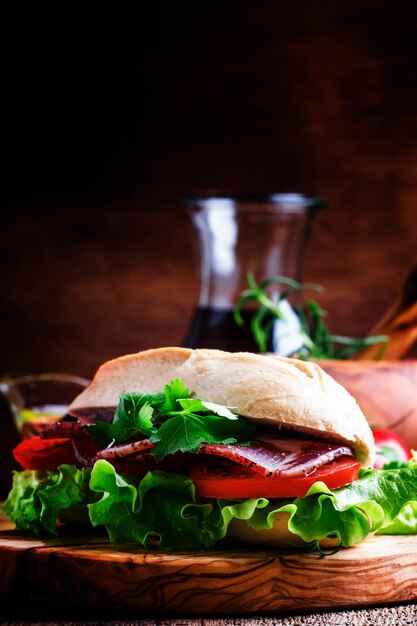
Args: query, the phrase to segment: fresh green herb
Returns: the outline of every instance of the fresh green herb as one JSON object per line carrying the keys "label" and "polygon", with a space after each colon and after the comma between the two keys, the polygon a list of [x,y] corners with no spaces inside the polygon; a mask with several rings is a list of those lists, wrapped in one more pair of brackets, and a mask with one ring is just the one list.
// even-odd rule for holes
{"label": "fresh green herb", "polygon": [[[250,272],[247,276],[248,289],[244,290],[234,309],[234,317],[237,324],[243,326],[244,322],[241,312],[243,307],[250,303],[258,305],[251,318],[251,330],[260,352],[267,352],[268,346],[275,323],[279,320],[284,323],[288,321],[283,305],[290,297],[303,291],[308,290],[323,291],[323,287],[316,284],[303,284],[289,278],[279,276],[257,283]],[[315,300],[309,300],[302,306],[293,306],[292,310],[298,318],[298,328],[297,333],[300,343],[298,358],[305,359],[346,359],[356,352],[367,346],[381,344],[381,349],[378,358],[382,357],[383,350],[388,338],[385,334],[358,339],[331,334],[325,322],[326,313]],[[284,289],[275,297],[271,297],[268,292],[269,287],[277,284],[282,285]]]}
{"label": "fresh green herb", "polygon": [[[180,379],[175,379],[170,384],[165,386],[163,394],[158,394],[155,400],[149,402],[153,406],[157,406],[159,413],[165,413],[171,411],[175,411],[177,407],[177,402],[182,399],[189,397],[189,391]],[[157,399],[159,395],[163,398],[161,402]]]}
{"label": "fresh green herb", "polygon": [[88,427],[88,431],[96,442],[102,447],[130,441],[140,436],[146,436],[155,444],[151,451],[157,462],[170,454],[174,454],[179,451],[197,453],[201,443],[247,443],[256,433],[256,428],[244,419],[236,415],[227,407],[189,397],[189,392],[181,381],[177,379],[165,386],[164,393],[155,395],[131,393],[122,394],[112,423],[97,422]]}
{"label": "fresh green herb", "polygon": [[394,460],[383,465],[382,470],[399,469],[405,468],[408,467],[408,463],[404,461]]}
{"label": "fresh green herb", "polygon": [[300,354],[300,358],[313,359],[347,359],[360,350],[368,346],[381,344],[381,349],[377,357],[381,359],[386,342],[389,338],[385,335],[377,335],[364,338],[353,338],[331,334],[325,322],[327,312],[321,308],[317,302],[311,300],[306,302],[303,307],[295,307],[295,311],[300,320],[304,342],[303,348]]}
{"label": "fresh green herb", "polygon": [[[267,279],[257,284],[252,273],[247,274],[248,289],[244,290],[241,296],[235,306],[234,313],[235,322],[242,327],[245,323],[242,317],[241,312],[242,308],[250,303],[255,303],[258,307],[252,316],[251,321],[251,329],[255,340],[259,348],[260,352],[266,352],[268,343],[270,338],[274,323],[278,320],[285,321],[285,315],[282,309],[282,302],[291,296],[303,290],[311,289],[321,291],[323,287],[313,284],[302,284],[292,279],[280,276]],[[272,299],[267,292],[268,288],[277,284],[281,285],[284,287],[276,299]]]}
{"label": "fresh green herb", "polygon": [[385,459],[389,462],[383,466],[390,464],[391,467],[391,464],[395,463],[397,467],[403,465],[402,457],[399,451],[392,447],[388,445],[384,446],[378,447],[378,455],[382,456]]}
{"label": "fresh green herb", "polygon": [[210,412],[202,401],[191,399],[183,399],[178,401],[180,408],[163,415],[169,418],[151,435],[150,440],[156,444],[151,451],[157,462],[169,454],[173,454],[178,451],[196,453],[202,443],[235,443],[240,440],[247,441],[255,434],[255,430],[249,423],[230,412],[230,418],[224,411],[225,407],[218,407],[210,402]]}
{"label": "fresh green herb", "polygon": [[157,406],[165,402],[165,394],[160,394],[152,395],[148,394],[130,393],[122,393],[112,423],[107,423],[98,421],[92,425],[88,427],[88,431],[96,442],[103,447],[113,443],[117,444],[126,442],[134,438],[139,434],[149,435],[151,433],[153,426],[151,419],[154,412],[153,406]]}
{"label": "fresh green herb", "polygon": [[397,454],[392,448],[384,447],[382,450],[382,454],[385,458],[389,459],[389,462],[385,464],[382,469],[385,470],[394,469],[417,468],[417,450],[411,450],[412,456],[410,460],[406,461],[402,461]]}

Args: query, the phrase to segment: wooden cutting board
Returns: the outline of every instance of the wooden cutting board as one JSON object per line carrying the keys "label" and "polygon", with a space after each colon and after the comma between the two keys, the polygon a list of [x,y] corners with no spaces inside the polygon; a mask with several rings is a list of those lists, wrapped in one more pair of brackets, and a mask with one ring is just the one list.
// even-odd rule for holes
{"label": "wooden cutting board", "polygon": [[374,537],[352,548],[343,550],[332,556],[321,558],[315,553],[302,553],[291,551],[260,550],[231,546],[206,551],[161,553],[145,551],[134,546],[116,547],[109,544],[103,535],[64,529],[57,538],[46,540],[32,539],[15,530],[4,520],[0,520],[0,596],[15,597],[19,602],[32,601],[56,602],[62,605],[145,613],[173,615],[238,615],[373,606],[417,600],[417,536]]}

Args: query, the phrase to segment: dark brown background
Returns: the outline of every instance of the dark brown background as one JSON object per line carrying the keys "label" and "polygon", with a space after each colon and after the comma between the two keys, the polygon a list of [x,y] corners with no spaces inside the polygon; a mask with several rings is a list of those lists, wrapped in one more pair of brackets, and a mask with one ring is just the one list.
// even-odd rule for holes
{"label": "dark brown background", "polygon": [[320,301],[329,313],[328,321],[334,333],[365,334],[394,297],[417,253],[417,125],[416,108],[417,12],[415,2],[311,2],[187,1],[142,3],[138,16],[126,8],[75,11],[71,5],[28,9],[11,9],[3,17],[2,139],[1,156],[3,215],[0,222],[1,278],[2,302],[0,312],[1,333],[0,376],[8,372],[59,370],[90,376],[104,359],[145,348],[181,343],[198,293],[198,277],[191,228],[178,199],[186,190],[202,188],[307,192],[327,197],[330,206],[318,219],[303,278],[325,285]]}

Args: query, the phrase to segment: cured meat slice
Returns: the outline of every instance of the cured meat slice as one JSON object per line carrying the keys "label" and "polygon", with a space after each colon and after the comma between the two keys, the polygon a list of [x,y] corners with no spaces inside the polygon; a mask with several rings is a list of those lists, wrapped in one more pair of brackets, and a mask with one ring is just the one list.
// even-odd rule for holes
{"label": "cured meat slice", "polygon": [[245,466],[266,477],[287,477],[306,476],[318,468],[342,456],[353,457],[353,451],[348,447],[319,441],[296,439],[284,439],[269,437],[254,442],[247,446],[232,444],[219,444],[205,443],[201,445],[199,453],[218,455]]}
{"label": "cured meat slice", "polygon": [[97,459],[105,459],[109,460],[114,459],[119,459],[123,457],[134,455],[137,456],[143,454],[152,448],[154,444],[149,441],[149,439],[145,439],[137,441],[131,443],[112,446],[100,451],[97,455]]}
{"label": "cured meat slice", "polygon": [[[204,443],[200,445],[199,453],[217,455],[249,468],[266,477],[293,477],[310,474],[316,469],[340,457],[354,457],[351,449],[345,446],[324,442],[300,439],[285,439],[270,437],[266,437],[249,445]],[[127,457],[134,458],[149,452],[154,445],[147,438],[133,443],[119,445],[102,450],[97,453],[96,458],[102,458],[111,461]]]}
{"label": "cured meat slice", "polygon": [[[265,477],[292,477],[309,475],[318,468],[340,457],[353,457],[353,451],[348,447],[326,442],[307,439],[289,438],[281,438],[270,436],[265,436],[253,442],[249,445],[205,443],[201,444],[199,453],[220,456],[250,469]],[[72,438],[77,459],[82,465],[92,465],[96,459],[105,459],[113,463],[127,458],[132,459],[137,459],[143,455],[148,455],[154,444],[147,439],[111,446],[101,451],[86,431],[87,425],[79,422],[63,421],[53,424],[43,431],[42,437],[47,438],[67,437]]]}
{"label": "cured meat slice", "polygon": [[75,455],[78,462],[82,466],[92,466],[97,458],[97,455],[99,451],[99,447],[97,445],[88,433],[82,430],[81,430],[72,438],[72,442]]}
{"label": "cured meat slice", "polygon": [[72,438],[76,437],[81,433],[85,431],[88,425],[75,421],[57,421],[59,422],[54,422],[46,427],[42,432],[41,435],[42,438],[50,439],[57,438]]}
{"label": "cured meat slice", "polygon": [[98,445],[94,441],[87,431],[88,424],[83,424],[77,421],[72,421],[62,420],[64,421],[54,422],[41,432],[42,439],[52,439],[65,437],[72,440],[75,455],[78,462],[81,466],[92,466],[96,460],[96,456],[100,449]]}

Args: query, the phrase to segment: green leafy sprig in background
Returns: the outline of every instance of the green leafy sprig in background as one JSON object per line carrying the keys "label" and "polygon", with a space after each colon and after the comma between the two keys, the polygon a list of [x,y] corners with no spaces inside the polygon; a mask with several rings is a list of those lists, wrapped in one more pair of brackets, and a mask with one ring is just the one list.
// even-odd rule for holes
{"label": "green leafy sprig in background", "polygon": [[[244,290],[235,306],[234,317],[237,324],[243,327],[244,321],[241,312],[245,305],[252,303],[257,307],[254,311],[250,321],[252,333],[257,344],[260,352],[267,352],[274,324],[280,320],[285,323],[286,317],[282,309],[282,302],[294,295],[306,290],[324,291],[323,286],[315,284],[303,284],[290,278],[279,276],[266,279],[258,284],[250,272],[247,276],[248,289]],[[366,346],[381,344],[380,358],[382,357],[384,346],[389,338],[384,335],[371,336],[360,339],[331,334],[325,322],[326,313],[315,300],[309,300],[302,306],[292,308],[298,317],[300,324],[299,334],[302,345],[297,356],[302,359],[346,359]],[[274,300],[267,291],[271,286],[279,284],[284,287]]]}

